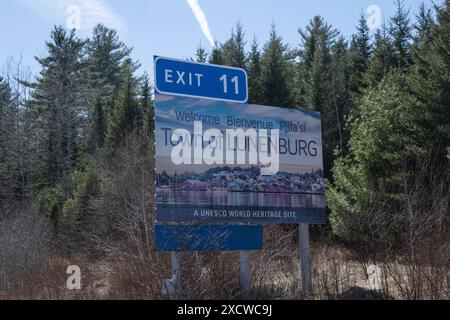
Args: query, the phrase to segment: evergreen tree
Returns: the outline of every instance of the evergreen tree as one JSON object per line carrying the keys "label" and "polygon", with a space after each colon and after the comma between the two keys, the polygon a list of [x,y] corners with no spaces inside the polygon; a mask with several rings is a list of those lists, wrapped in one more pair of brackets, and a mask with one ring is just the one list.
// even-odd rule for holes
{"label": "evergreen tree", "polygon": [[42,134],[39,138],[47,150],[44,160],[46,171],[45,175],[47,183],[51,186],[59,182],[75,167],[83,137],[82,133],[86,114],[88,110],[85,109],[86,102],[86,86],[84,82],[85,64],[83,58],[83,53],[85,42],[77,38],[74,31],[67,32],[61,27],[55,27],[51,34],[52,41],[47,43],[48,56],[44,58],[36,58],[42,68],[38,82],[32,85],[33,91],[32,107],[40,114],[36,121],[40,121],[42,128]]}
{"label": "evergreen tree", "polygon": [[245,50],[246,43],[245,38],[245,33],[242,24],[238,21],[235,26],[232,30],[231,38],[222,45],[223,56],[225,65],[235,67],[242,68],[246,68],[247,56]]}
{"label": "evergreen tree", "polygon": [[262,104],[264,100],[262,82],[262,76],[261,55],[258,42],[255,36],[252,42],[251,47],[251,51],[249,55],[249,65],[248,69],[249,83],[249,102],[253,104]]}
{"label": "evergreen tree", "polygon": [[12,198],[12,193],[10,179],[11,181],[11,166],[8,155],[11,149],[11,120],[10,113],[11,115],[12,101],[12,92],[9,84],[0,76],[0,200],[6,199],[11,200]]}
{"label": "evergreen tree", "polygon": [[[378,88],[369,90],[362,101],[361,114],[351,125],[350,149],[352,153],[348,156],[337,160],[333,169],[334,184],[329,186],[327,193],[328,204],[332,212],[331,219],[334,231],[343,238],[350,241],[378,241],[393,244],[403,223],[402,218],[404,190],[403,185],[407,183],[415,171],[414,165],[417,158],[425,154],[424,142],[421,138],[421,130],[417,125],[417,117],[421,115],[418,107],[417,100],[408,93],[404,76],[397,72],[392,72]],[[368,217],[374,205],[384,203],[383,217],[377,216]],[[377,240],[369,237],[373,234],[377,234]]]}
{"label": "evergreen tree", "polygon": [[393,68],[397,67],[395,55],[395,51],[391,40],[389,37],[387,28],[384,24],[382,29],[377,31],[375,35],[375,39],[373,49],[373,56],[369,63],[368,69],[365,76],[364,81],[367,87],[373,87],[378,85],[382,80]]}
{"label": "evergreen tree", "polygon": [[299,74],[299,90],[297,99],[301,107],[311,109],[322,113],[322,126],[324,146],[324,158],[325,174],[328,178],[334,157],[334,152],[336,148],[340,148],[343,144],[343,138],[341,121],[344,119],[342,112],[343,108],[340,104],[339,100],[345,96],[344,91],[344,86],[337,84],[338,79],[346,76],[340,73],[342,69],[340,65],[344,63],[345,57],[346,46],[342,41],[339,46],[335,47],[337,54],[342,56],[333,61],[332,51],[338,32],[325,22],[322,17],[316,16],[310,22],[305,30],[299,30],[302,39],[300,53]]}
{"label": "evergreen tree", "polygon": [[141,107],[143,111],[144,117],[144,128],[149,135],[153,136],[155,128],[154,109],[154,104],[152,98],[152,88],[150,83],[150,79],[148,75],[149,74],[145,74],[142,81],[141,90]]}
{"label": "evergreen tree", "polygon": [[125,134],[137,127],[139,116],[139,111],[140,107],[137,98],[137,81],[134,76],[135,67],[130,58],[124,62],[121,74],[122,79],[123,82],[118,91],[113,103],[113,107],[109,122],[108,120],[106,139],[106,154],[111,155],[123,139]]}
{"label": "evergreen tree", "polygon": [[347,132],[344,132],[346,119],[351,113],[353,105],[352,94],[350,86],[351,68],[351,64],[349,54],[348,45],[344,38],[340,37],[332,47],[332,58],[330,70],[331,76],[331,87],[332,103],[334,106],[337,129],[336,141],[332,144],[339,144],[339,150],[343,151],[346,149],[347,143],[349,138]]}
{"label": "evergreen tree", "polygon": [[92,37],[88,40],[87,47],[87,54],[88,76],[90,80],[92,97],[91,110],[92,117],[91,122],[91,144],[94,148],[94,152],[102,148],[105,140],[106,130],[106,124],[111,111],[112,100],[114,93],[122,84],[121,71],[123,62],[129,57],[131,50],[124,43],[120,41],[116,31],[99,24],[94,28]]}
{"label": "evergreen tree", "polygon": [[371,49],[369,27],[368,28],[367,20],[362,13],[357,27],[357,34],[353,36],[351,47],[349,51],[349,55],[351,59],[352,66],[351,67],[351,78],[349,79],[352,92],[357,95],[360,94],[365,85],[364,80],[364,76],[368,69],[369,63],[371,56]]}
{"label": "evergreen tree", "polygon": [[435,23],[431,9],[426,7],[424,3],[421,3],[418,14],[416,17],[416,23],[414,24],[414,28],[416,32],[416,36],[414,37],[414,41],[415,47],[426,46],[431,42],[432,38],[433,29],[435,25]]}
{"label": "evergreen tree", "polygon": [[430,17],[426,18],[428,22],[421,41],[424,41],[422,45],[418,45],[414,57],[414,66],[410,76],[410,83],[413,92],[420,102],[422,107],[421,125],[425,137],[431,137],[430,145],[430,152],[435,160],[444,166],[446,165],[447,147],[450,147],[450,77],[448,71],[450,68],[450,61],[449,57],[450,47],[450,1],[446,0],[444,5],[437,10],[437,18],[436,23],[430,26],[431,22]]}
{"label": "evergreen tree", "polygon": [[403,69],[408,67],[411,63],[411,50],[412,30],[409,17],[409,10],[405,10],[404,5],[404,0],[396,0],[397,11],[393,18],[391,18],[390,33],[392,41],[394,52],[395,63],[397,67]]}
{"label": "evergreen tree", "polygon": [[195,61],[199,63],[206,63],[208,58],[208,55],[205,48],[200,44],[197,49],[196,53],[196,57]]}
{"label": "evergreen tree", "polygon": [[286,56],[287,50],[287,46],[283,43],[283,39],[277,33],[275,25],[273,24],[269,39],[264,47],[261,59],[262,88],[264,95],[264,100],[262,104],[276,106],[293,107],[293,101],[289,83],[293,79],[289,76],[291,75],[292,66]]}
{"label": "evergreen tree", "polygon": [[208,63],[209,62],[210,64],[223,65],[224,65],[224,56],[223,51],[221,46],[217,41],[210,55]]}

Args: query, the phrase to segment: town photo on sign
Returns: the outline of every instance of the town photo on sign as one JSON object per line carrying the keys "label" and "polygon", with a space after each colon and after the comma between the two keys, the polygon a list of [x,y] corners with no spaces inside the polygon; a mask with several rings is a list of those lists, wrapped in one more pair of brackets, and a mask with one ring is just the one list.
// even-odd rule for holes
{"label": "town photo on sign", "polygon": [[[325,204],[322,150],[321,118],[319,113],[303,110],[265,106],[243,105],[235,103],[156,94],[156,195],[158,220],[165,221],[172,219],[227,221],[265,221],[263,217],[271,217],[270,222],[289,223],[303,221],[315,213],[315,221],[324,220]],[[221,210],[211,215],[211,211],[207,210],[213,208]],[[262,216],[261,212],[273,212]]]}

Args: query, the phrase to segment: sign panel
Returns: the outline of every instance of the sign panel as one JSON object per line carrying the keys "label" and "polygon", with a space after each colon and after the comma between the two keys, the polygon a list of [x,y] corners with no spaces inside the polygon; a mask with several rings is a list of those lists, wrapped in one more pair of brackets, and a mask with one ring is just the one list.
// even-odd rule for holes
{"label": "sign panel", "polygon": [[211,99],[225,101],[231,101],[241,103],[247,103],[248,99],[248,83],[246,70],[242,69],[208,64],[202,64],[179,60],[160,57],[155,57],[155,71],[156,73],[155,86],[156,93]]}
{"label": "sign panel", "polygon": [[192,226],[176,225],[157,225],[155,228],[155,246],[157,251],[207,251],[230,250],[261,250],[263,245],[263,226],[243,226],[231,225],[227,226],[223,225],[221,226],[199,225]]}
{"label": "sign panel", "polygon": [[157,94],[155,111],[156,121],[156,188],[157,220],[161,222],[204,222],[299,223],[326,224],[321,127],[320,113],[302,110],[266,106],[246,105],[236,103]]}

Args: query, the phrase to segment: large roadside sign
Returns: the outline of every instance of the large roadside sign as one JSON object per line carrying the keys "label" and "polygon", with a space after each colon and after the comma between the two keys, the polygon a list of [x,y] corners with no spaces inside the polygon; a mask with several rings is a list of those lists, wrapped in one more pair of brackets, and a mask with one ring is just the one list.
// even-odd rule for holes
{"label": "large roadside sign", "polygon": [[179,96],[185,96],[224,101],[229,101],[241,103],[247,103],[248,99],[248,79],[246,71],[242,69],[208,64],[204,64],[161,57],[155,57],[155,89],[158,94],[167,94]]}
{"label": "large roadside sign", "polygon": [[303,291],[308,295],[311,287],[309,244],[309,224],[325,224],[327,220],[325,206],[322,134],[320,113],[310,111],[269,106],[248,105],[248,82],[246,70],[240,69],[155,57],[155,121],[156,157],[156,212],[158,224],[155,229],[155,246],[158,251],[172,251],[171,260],[176,291],[181,289],[181,277],[179,251],[240,250],[242,292],[245,297],[249,291],[250,276],[249,257],[245,250],[257,250],[262,248],[263,236],[262,224],[271,223],[299,223],[302,278]]}
{"label": "large roadside sign", "polygon": [[322,149],[321,118],[319,112],[267,106],[244,105],[236,103],[157,94],[156,101],[156,202],[157,221],[165,222],[274,223],[294,223],[325,224],[326,219]]}

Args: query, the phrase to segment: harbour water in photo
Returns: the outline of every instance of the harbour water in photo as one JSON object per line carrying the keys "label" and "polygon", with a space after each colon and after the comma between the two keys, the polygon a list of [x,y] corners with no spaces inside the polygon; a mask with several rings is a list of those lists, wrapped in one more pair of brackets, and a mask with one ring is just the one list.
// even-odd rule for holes
{"label": "harbour water in photo", "polygon": [[194,205],[241,206],[268,207],[306,208],[321,208],[325,207],[325,196],[321,194],[275,193],[247,192],[234,192],[217,190],[191,191],[177,191],[161,188],[157,188],[156,201],[160,204],[168,204],[181,205],[179,204]]}

